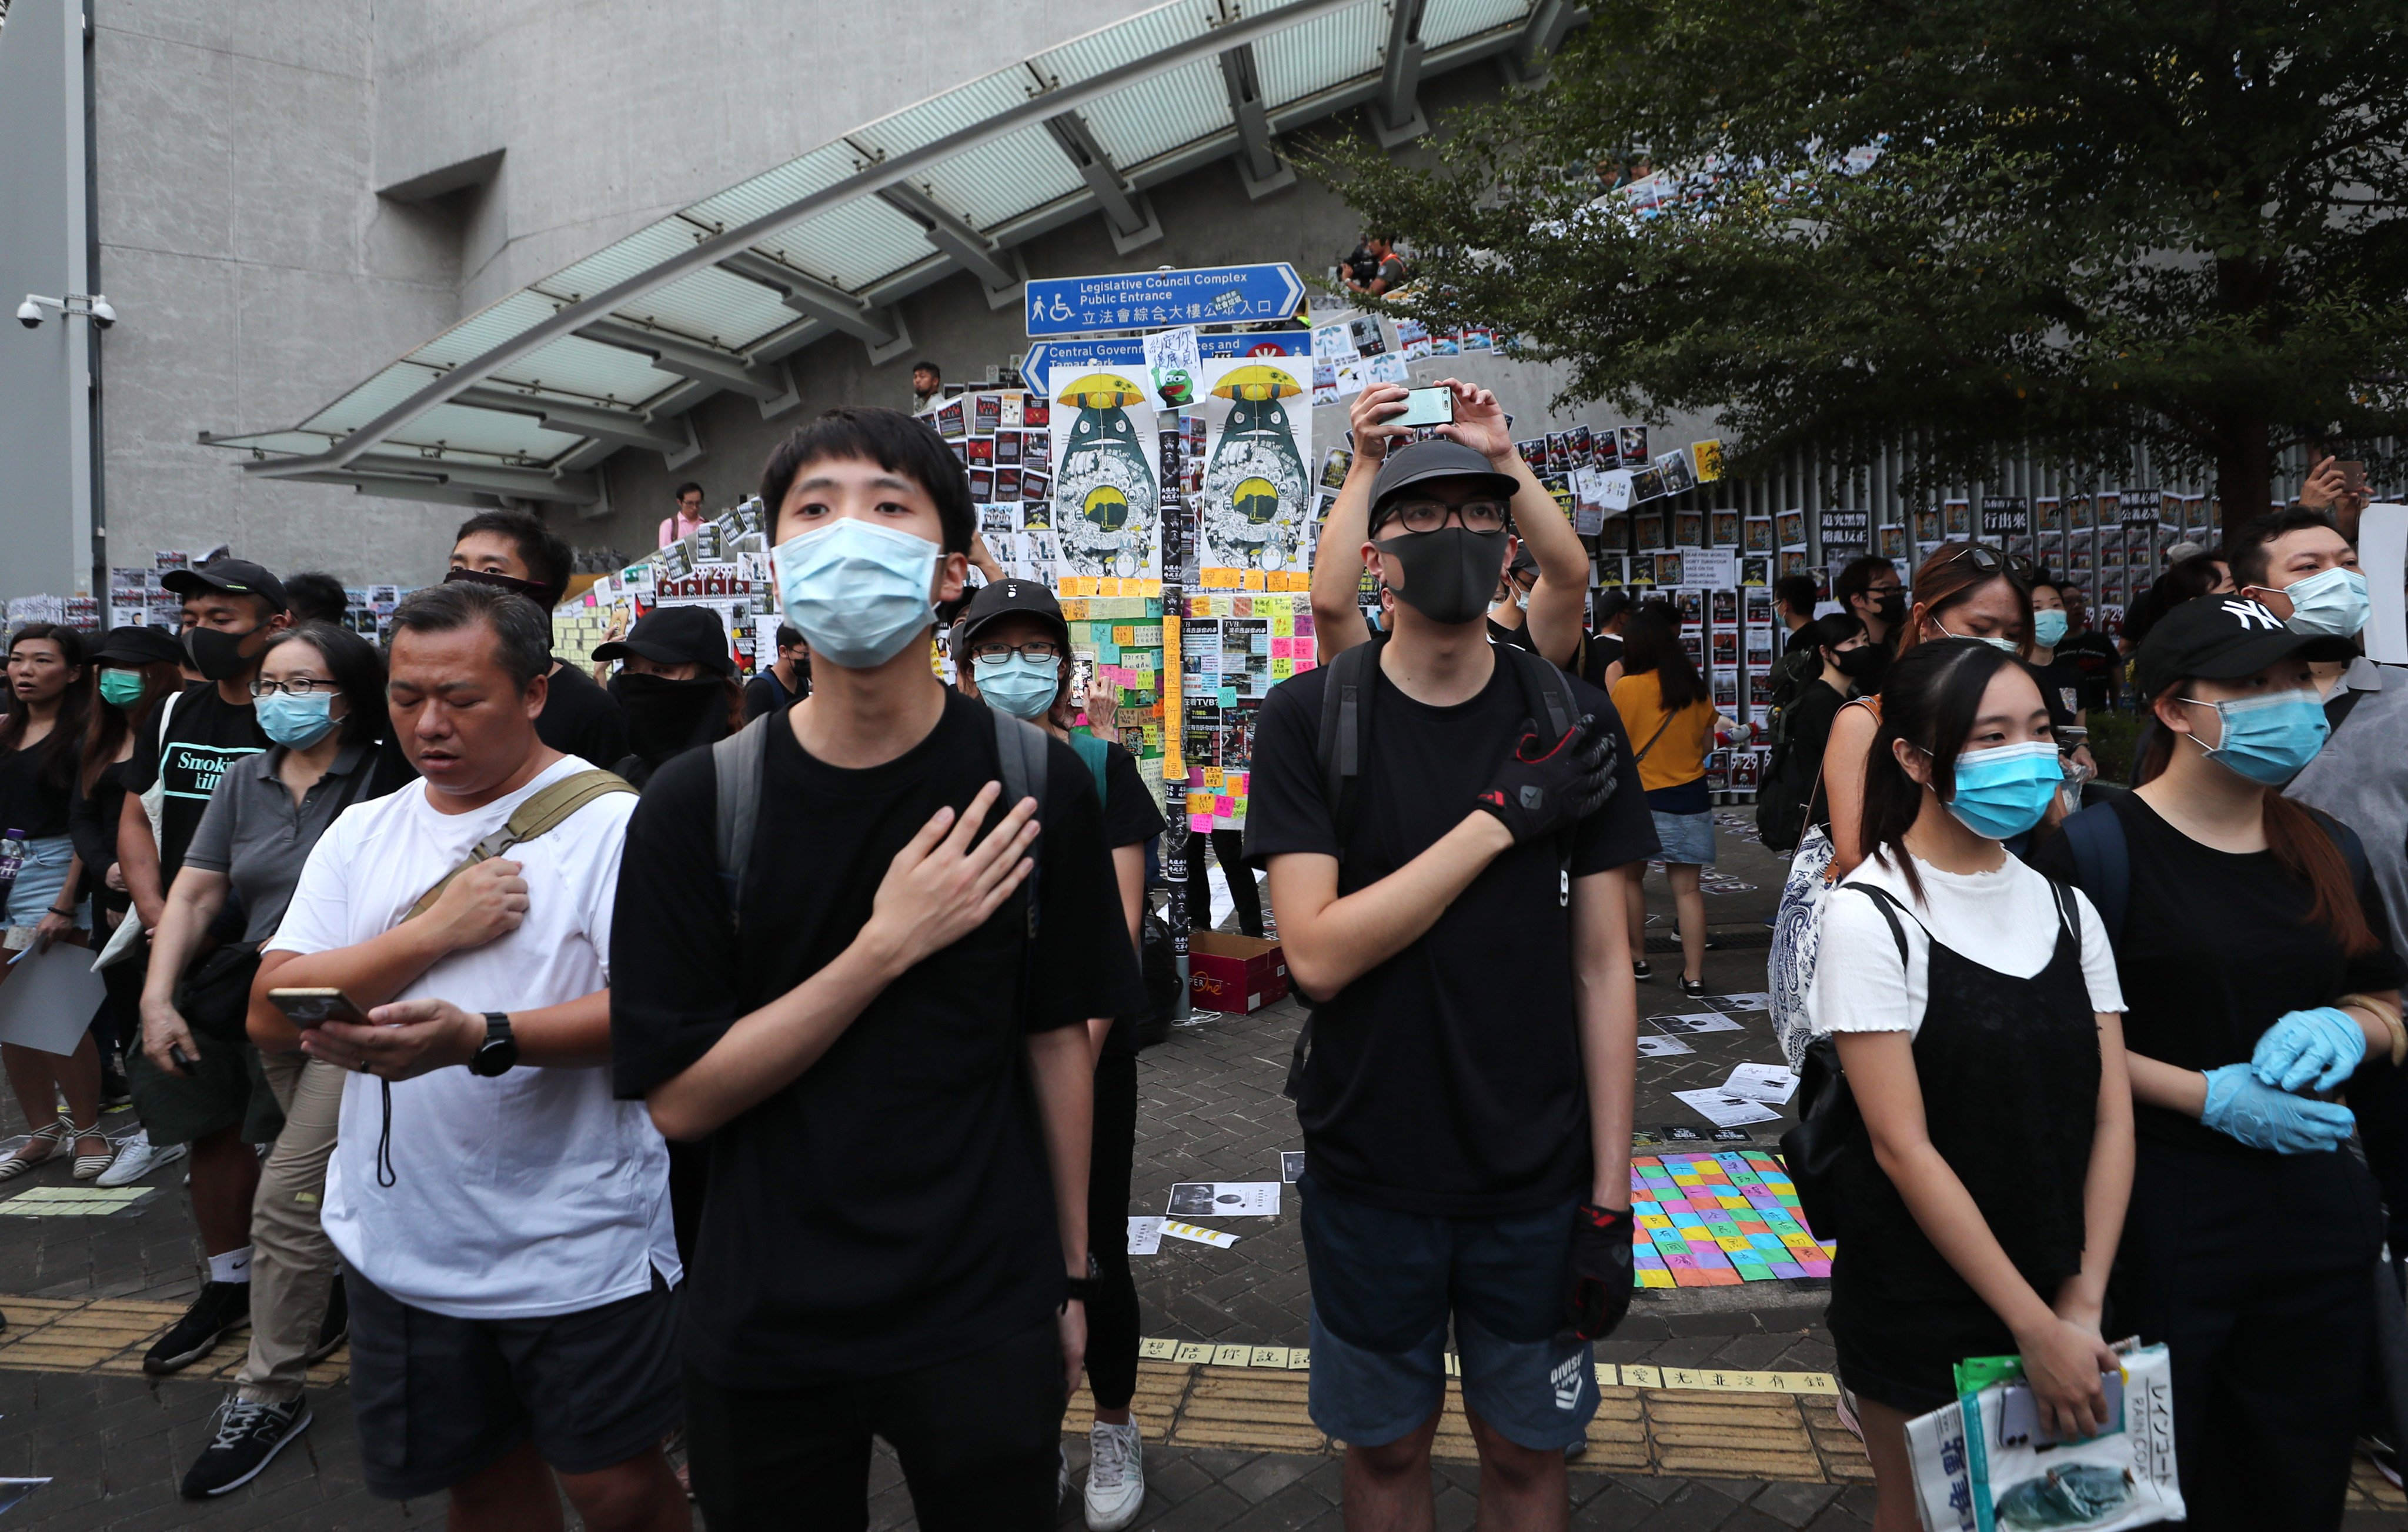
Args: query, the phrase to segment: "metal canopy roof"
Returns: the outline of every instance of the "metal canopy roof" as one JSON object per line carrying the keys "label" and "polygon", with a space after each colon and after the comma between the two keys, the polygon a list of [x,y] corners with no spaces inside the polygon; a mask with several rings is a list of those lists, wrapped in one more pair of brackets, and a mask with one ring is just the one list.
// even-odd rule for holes
{"label": "metal canopy roof", "polygon": [[796,401],[786,358],[832,336],[853,337],[880,363],[912,349],[895,301],[960,270],[978,276],[995,307],[1016,302],[1024,273],[1011,247],[1093,212],[1103,216],[1124,255],[1161,236],[1144,190],[1232,153],[1254,196],[1289,184],[1273,136],[1363,103],[1385,143],[1400,142],[1426,128],[1415,100],[1419,79],[1500,53],[1526,78],[1582,15],[1570,0],[1297,0],[1245,15],[1240,0],[1173,0],[859,128],[641,230],[458,322],[291,429],[199,439],[249,452],[246,472],[412,498],[482,504],[506,498],[593,505],[602,494],[592,468],[623,447],[660,451],[674,468],[700,454],[684,412],[722,390],[751,394],[770,417]]}

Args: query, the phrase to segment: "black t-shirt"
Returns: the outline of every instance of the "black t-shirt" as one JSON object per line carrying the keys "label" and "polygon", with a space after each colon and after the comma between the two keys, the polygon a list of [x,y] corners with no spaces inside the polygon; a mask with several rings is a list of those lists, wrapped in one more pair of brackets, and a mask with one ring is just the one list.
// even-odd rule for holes
{"label": "black t-shirt", "polygon": [[[1039,936],[1028,952],[1024,902],[1010,899],[982,928],[891,982],[802,1076],[718,1130],[710,1140],[710,1189],[688,1280],[686,1353],[707,1377],[729,1388],[765,1388],[908,1371],[1041,1324],[1061,1301],[1064,1276],[1048,1168],[1023,1044],[1025,1035],[1136,1012],[1143,1003],[1090,780],[1070,746],[1049,744]],[[998,772],[992,714],[950,690],[939,726],[898,759],[866,770],[840,769],[806,756],[789,728],[770,727],[756,836],[742,897],[743,940],[734,932],[715,858],[715,771],[709,752],[688,752],[660,766],[629,826],[614,919],[611,983],[614,1085],[632,1098],[698,1059],[736,1019],[783,995],[835,959],[859,934],[893,857],[940,807],[963,808]]]}
{"label": "black t-shirt", "polygon": [[1603,691],[1604,687],[1607,669],[1623,659],[1624,642],[1620,637],[1611,634],[1591,634],[1586,637],[1578,670],[1581,679]]}
{"label": "black t-shirt", "polygon": [[1487,633],[1492,642],[1513,645],[1535,651],[1535,645],[1529,635],[1526,620],[1520,627],[1510,627],[1498,622],[1493,617],[1487,620]]}
{"label": "black t-shirt", "polygon": [[2040,683],[2040,699],[2048,705],[2048,722],[2059,729],[2073,727],[2073,715],[2083,710],[2082,694],[2082,668],[2061,649],[2044,665],[2025,664],[2024,668],[2031,672],[2031,679]]}
{"label": "black t-shirt", "polygon": [[2100,709],[2108,707],[2118,693],[2123,662],[2112,638],[2097,632],[2087,632],[2071,637],[2054,649],[2056,662],[2070,665],[2079,679],[2081,707],[2086,709]]}
{"label": "black t-shirt", "polygon": [[[214,682],[203,681],[188,687],[171,703],[164,701],[146,717],[124,771],[125,790],[138,796],[159,781],[164,787],[158,878],[163,894],[170,887],[208,803],[225,769],[235,762],[266,749],[270,742],[260,729],[251,703],[228,704]],[[160,721],[164,711],[168,715],[164,752]]]}
{"label": "black t-shirt", "polygon": [[1834,719],[1846,700],[1840,692],[1818,678],[1804,685],[1786,709],[1784,724],[1787,751],[1782,768],[1785,792],[1792,783],[1797,790],[1810,795],[1809,822],[1828,831],[1829,817],[1827,796],[1820,780],[1821,767]]}
{"label": "black t-shirt", "polygon": [[73,742],[45,738],[29,747],[0,752],[0,832],[15,831],[29,838],[47,838],[67,834],[72,780],[53,780],[52,774],[45,771],[53,743],[69,752],[60,770],[72,772],[75,763]]}
{"label": "black t-shirt", "polygon": [[616,762],[630,752],[624,719],[615,701],[590,675],[573,664],[563,664],[550,675],[546,707],[536,722],[538,737],[550,747],[599,766]]}
{"label": "black t-shirt", "polygon": [[781,710],[793,701],[808,694],[808,678],[799,674],[797,678],[803,689],[790,693],[770,670],[765,669],[747,682],[743,693],[742,710],[746,723],[765,713]]}
{"label": "black t-shirt", "polygon": [[[2201,845],[2170,824],[2138,795],[2125,795],[2110,800],[2124,828],[2130,866],[2128,901],[2117,953],[2127,1045],[2133,1052],[2186,1069],[2203,1070],[2249,1060],[2261,1035],[2285,1013],[2331,1005],[2342,994],[2388,990],[2401,982],[2402,966],[2386,946],[2352,960],[2323,927],[2306,923],[2313,893],[2286,874],[2272,852],[2230,853]],[[2261,1154],[2177,1111],[2136,1104],[2136,1129],[2142,1137],[2168,1144],[2243,1154]],[[2028,863],[2053,879],[2075,881],[2075,864],[2064,837],[2057,835],[2034,849]],[[2368,923],[2379,938],[2389,930],[2382,893],[2370,876],[2359,883],[2358,898]]]}
{"label": "black t-shirt", "polygon": [[[1587,1195],[1593,1158],[1576,1019],[1570,922],[1558,898],[1558,852],[1552,838],[1518,847],[1493,861],[1420,938],[1319,1006],[1297,1110],[1315,1180],[1340,1196],[1398,1211],[1490,1217],[1536,1210]],[[1442,709],[1415,702],[1380,675],[1353,839],[1345,856],[1340,888],[1352,893],[1412,860],[1461,823],[1519,735],[1531,708],[1511,666],[1501,655],[1487,686],[1469,702]],[[1332,807],[1326,805],[1315,743],[1327,671],[1317,668],[1274,687],[1259,711],[1245,846],[1257,867],[1284,852],[1339,852]],[[1622,764],[1615,794],[1576,831],[1570,871],[1575,878],[1651,857],[1659,850],[1619,717],[1603,693],[1573,680],[1575,705],[1612,729]]]}
{"label": "black t-shirt", "polygon": [[[1118,742],[1107,741],[1106,765],[1106,792],[1103,812],[1104,839],[1109,848],[1146,844],[1166,828],[1166,822],[1138,769],[1136,759]],[[1102,1052],[1104,1057],[1135,1056],[1139,1052],[1134,1016],[1120,1016],[1108,1033]],[[1116,881],[1115,909],[1119,908]]]}
{"label": "black t-shirt", "polygon": [[1814,646],[1816,642],[1812,623],[1808,623],[1789,631],[1784,641],[1783,652],[1785,656]]}

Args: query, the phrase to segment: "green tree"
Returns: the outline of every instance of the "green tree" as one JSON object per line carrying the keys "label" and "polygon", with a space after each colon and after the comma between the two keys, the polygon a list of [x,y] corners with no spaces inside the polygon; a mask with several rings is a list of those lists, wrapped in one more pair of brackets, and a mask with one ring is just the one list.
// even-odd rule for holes
{"label": "green tree", "polygon": [[[1609,398],[1628,410],[1720,410],[1734,436],[1730,471],[1746,477],[1811,448],[1833,469],[1864,469],[1886,446],[1907,448],[1909,493],[1989,477],[2003,453],[2022,446],[2112,485],[2143,445],[2159,472],[2214,472],[2228,523],[2267,508],[2276,454],[2296,444],[2387,437],[2408,422],[2408,11],[2397,3],[2339,7],[2268,0],[1590,0],[1594,20],[1567,44],[1543,85],[1453,116],[1427,164],[1395,163],[1359,140],[1321,145],[1324,165],[1369,227],[1398,230],[1421,250],[1414,308],[1434,323],[1493,323],[1572,369],[1568,396]],[[1684,194],[1650,210],[1601,193],[1602,179],[1642,151]]]}

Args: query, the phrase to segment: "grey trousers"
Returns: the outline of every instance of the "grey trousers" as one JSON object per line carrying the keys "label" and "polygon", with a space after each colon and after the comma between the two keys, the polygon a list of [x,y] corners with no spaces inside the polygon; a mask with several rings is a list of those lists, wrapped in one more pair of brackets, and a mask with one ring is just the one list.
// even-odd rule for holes
{"label": "grey trousers", "polygon": [[286,1120],[262,1168],[252,1211],[251,1330],[248,1357],[238,1376],[238,1395],[243,1400],[282,1402],[299,1396],[305,1384],[307,1353],[316,1342],[340,1261],[320,1220],[327,1167],[336,1143],[345,1070],[298,1052],[261,1054],[261,1065]]}

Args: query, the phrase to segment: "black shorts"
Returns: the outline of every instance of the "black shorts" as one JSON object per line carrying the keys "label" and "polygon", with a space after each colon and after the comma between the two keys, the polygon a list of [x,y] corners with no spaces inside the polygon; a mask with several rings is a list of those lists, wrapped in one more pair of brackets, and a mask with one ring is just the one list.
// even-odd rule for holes
{"label": "black shorts", "polygon": [[1827,1321],[1837,1354],[1836,1370],[1840,1382],[1856,1396],[1899,1410],[1912,1419],[1956,1401],[1954,1367],[1970,1357],[2016,1354],[2019,1347],[2011,1329],[1979,1297],[1901,1300],[1866,1293],[1836,1268]]}
{"label": "black shorts", "polygon": [[684,1417],[677,1343],[681,1298],[655,1271],[652,1292],[566,1314],[529,1319],[464,1320],[408,1305],[380,1289],[345,1263],[345,1288],[350,1307],[351,1391],[367,1488],[380,1498],[411,1499],[430,1496],[474,1477],[531,1439],[543,1461],[562,1473],[590,1473],[626,1461],[660,1442]]}

